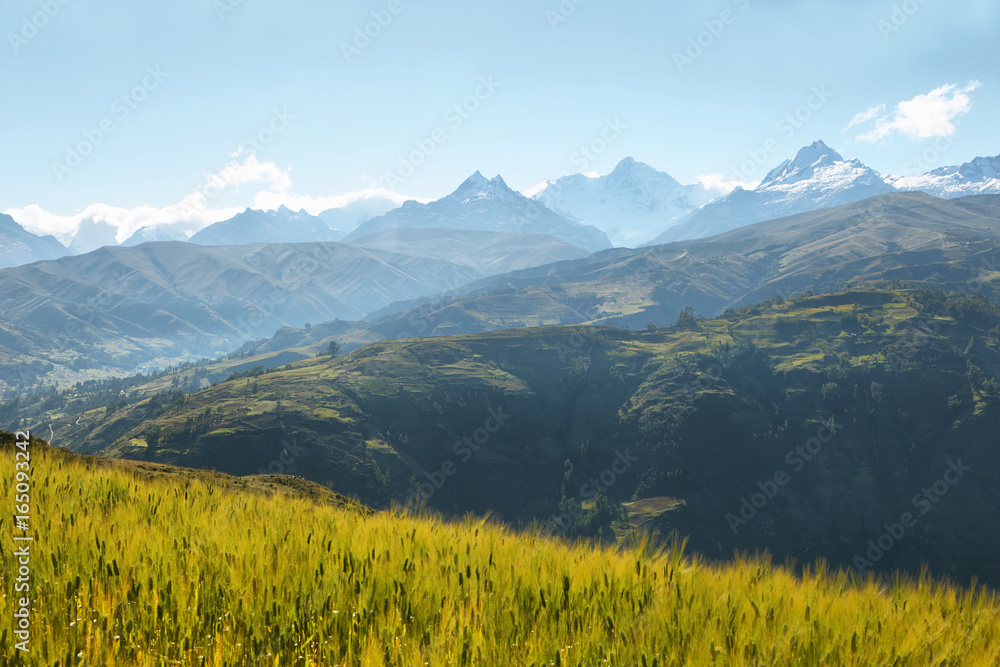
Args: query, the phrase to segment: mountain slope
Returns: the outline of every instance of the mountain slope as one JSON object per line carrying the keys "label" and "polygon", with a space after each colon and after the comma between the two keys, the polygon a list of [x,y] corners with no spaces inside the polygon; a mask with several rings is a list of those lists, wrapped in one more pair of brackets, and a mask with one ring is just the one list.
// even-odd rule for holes
{"label": "mountain slope", "polygon": [[359,238],[376,232],[394,228],[434,228],[491,231],[506,233],[532,233],[549,235],[567,243],[580,246],[591,252],[609,247],[611,243],[603,232],[594,227],[580,224],[562,216],[510,189],[499,175],[489,181],[477,171],[451,194],[439,200],[425,204],[409,201],[399,208],[365,223],[349,235],[348,239]]}
{"label": "mountain slope", "polygon": [[674,227],[668,228],[647,245],[656,245],[677,241],[710,237],[746,225],[854,202],[895,190],[880,175],[857,160],[847,160],[820,140],[799,151],[792,160],[786,160],[767,175],[758,187],[751,192],[739,187],[727,196],[709,203]]}
{"label": "mountain slope", "polygon": [[996,269],[1000,261],[1000,196],[985,196],[945,201],[920,193],[893,193],[855,203],[748,226],[715,237],[649,248],[608,250],[583,259],[496,276],[469,284],[460,293],[428,303],[414,302],[394,305],[372,315],[373,329],[388,337],[477,332],[512,326],[598,322],[641,327],[650,322],[672,323],[687,305],[704,314],[719,313],[731,306],[811,291],[829,291],[866,281],[899,280],[968,291],[970,284],[1000,300]]}
{"label": "mountain slope", "polygon": [[4,268],[23,265],[42,260],[56,259],[72,253],[52,236],[37,236],[27,231],[10,216],[0,213],[0,268]]}
{"label": "mountain slope", "polygon": [[[1000,309],[980,298],[964,299],[928,292],[875,290],[780,301],[669,329],[641,331],[580,327],[526,329],[464,336],[381,342],[343,357],[310,359],[258,377],[239,378],[171,402],[147,400],[126,408],[58,422],[55,436],[71,446],[132,458],[250,475],[280,459],[282,469],[356,496],[371,507],[424,498],[431,507],[454,514],[492,512],[508,522],[543,521],[574,536],[574,502],[592,502],[600,490],[614,502],[673,498],[672,509],[655,520],[662,532],[677,530],[708,556],[726,558],[736,549],[768,548],[777,556],[809,561],[820,556],[845,567],[910,506],[912,495],[937,479],[953,460],[968,466],[960,483],[912,533],[872,564],[878,572],[894,567],[916,572],[925,560],[935,572],[1000,582],[1000,567],[990,555],[1000,548],[1000,453],[993,444],[1000,425]],[[740,522],[741,500],[761,490],[756,483],[773,480],[778,469],[792,478]],[[819,434],[819,446],[795,460],[795,453]],[[587,483],[613,468],[599,488]],[[296,452],[281,459],[283,446]]]}
{"label": "mountain slope", "polygon": [[640,328],[650,323],[670,324],[689,306],[704,314],[717,314],[732,306],[807,292],[825,292],[867,282],[902,281],[927,287],[983,292],[1000,302],[1000,282],[996,268],[1000,263],[1000,196],[984,196],[945,201],[920,193],[892,193],[856,203],[747,226],[716,237],[647,248],[606,250],[591,256],[480,279],[446,295],[395,303],[367,316],[368,324],[343,332],[283,330],[280,341],[266,342],[261,349],[302,346],[304,351],[321,352],[332,338],[349,350],[380,339],[483,332],[512,327],[591,323]]}
{"label": "mountain slope", "polygon": [[297,243],[337,241],[344,237],[343,233],[330,228],[323,219],[310,215],[304,211],[294,212],[284,206],[272,211],[264,211],[248,209],[228,220],[215,223],[196,233],[189,239],[191,243],[216,246],[235,245],[254,243]]}
{"label": "mountain slope", "polygon": [[444,260],[455,264],[472,266],[485,275],[491,275],[549,264],[560,261],[580,259],[589,256],[589,252],[578,246],[572,245],[543,234],[512,234],[487,231],[423,228],[392,228],[343,241],[352,246]]}
{"label": "mountain slope", "polygon": [[680,220],[711,200],[713,196],[700,185],[682,185],[670,176],[632,158],[626,158],[619,163],[611,173],[600,177],[591,177],[581,174],[570,175],[545,184],[544,189],[534,194],[533,198],[559,214],[582,223],[592,225],[605,232],[616,246],[634,247],[653,238],[672,222]]}
{"label": "mountain slope", "polygon": [[443,261],[334,244],[279,244],[209,247],[176,242],[147,244],[134,248],[106,248],[84,255],[0,271],[0,317],[20,334],[5,346],[22,345],[24,353],[46,354],[57,363],[67,363],[83,353],[89,364],[133,370],[139,363],[225,353],[248,338],[269,335],[283,325],[336,319],[356,319],[405,295],[413,298],[454,288],[485,274],[469,266],[453,265]]}

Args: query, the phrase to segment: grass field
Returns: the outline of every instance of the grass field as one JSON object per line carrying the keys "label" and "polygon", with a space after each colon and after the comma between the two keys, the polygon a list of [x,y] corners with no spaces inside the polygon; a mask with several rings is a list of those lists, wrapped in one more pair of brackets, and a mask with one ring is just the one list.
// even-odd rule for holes
{"label": "grass field", "polygon": [[[15,650],[9,616],[0,632],[0,662],[36,665],[551,665],[1000,665],[1000,601],[992,592],[964,590],[931,581],[852,582],[847,575],[818,569],[798,577],[762,558],[748,557],[722,567],[687,558],[677,546],[660,550],[640,538],[624,550],[565,543],[530,533],[517,533],[479,517],[453,522],[388,512],[374,513],[305,483],[281,478],[244,480],[206,473],[79,457],[35,443],[31,456],[31,641],[28,655]],[[3,609],[13,608],[15,563],[10,514],[0,518]],[[6,504],[14,499],[14,449],[7,443],[0,451],[0,495]]]}

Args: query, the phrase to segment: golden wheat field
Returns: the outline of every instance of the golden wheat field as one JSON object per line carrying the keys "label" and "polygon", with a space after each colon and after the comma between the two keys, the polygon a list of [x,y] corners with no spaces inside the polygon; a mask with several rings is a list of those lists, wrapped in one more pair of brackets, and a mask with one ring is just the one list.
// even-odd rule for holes
{"label": "golden wheat field", "polygon": [[[563,543],[532,533],[516,532],[481,518],[452,521],[322,502],[278,489],[245,490],[207,475],[158,474],[32,445],[31,637],[29,653],[16,650],[9,611],[0,636],[0,653],[30,665],[662,665],[1000,665],[1000,603],[995,595],[928,581],[852,582],[846,574],[814,569],[799,577],[763,558],[747,557],[721,567],[686,557],[677,545],[656,550],[646,538],[622,549]],[[13,609],[15,595],[11,513],[2,515],[2,608]],[[14,502],[14,450],[4,447],[0,465],[2,498]]]}

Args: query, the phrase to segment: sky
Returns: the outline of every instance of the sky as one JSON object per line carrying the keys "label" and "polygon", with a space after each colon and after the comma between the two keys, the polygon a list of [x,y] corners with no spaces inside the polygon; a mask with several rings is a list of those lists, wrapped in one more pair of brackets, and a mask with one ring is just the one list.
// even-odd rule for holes
{"label": "sky", "polygon": [[312,213],[368,196],[436,199],[454,190],[470,173],[500,174],[519,191],[571,172],[607,173],[626,155],[647,163],[686,183],[707,182],[720,190],[760,181],[767,171],[817,139],[883,173],[907,175],[1000,153],[1000,51],[994,46],[1000,25],[1000,4],[993,0],[853,0],[665,2],[661,0],[508,0],[504,2],[384,0],[332,3],[315,0],[176,0],[161,3],[67,0],[6,0],[0,7],[0,63],[5,95],[0,110],[0,209],[35,231],[59,231],[90,215],[114,218],[126,234],[143,224],[185,219],[196,226],[249,206],[305,208]]}

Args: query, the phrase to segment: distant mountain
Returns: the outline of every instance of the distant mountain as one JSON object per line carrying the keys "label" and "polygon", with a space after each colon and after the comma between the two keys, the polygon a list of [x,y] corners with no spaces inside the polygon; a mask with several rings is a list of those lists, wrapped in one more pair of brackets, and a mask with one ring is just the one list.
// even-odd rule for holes
{"label": "distant mountain", "polygon": [[793,159],[785,161],[769,173],[757,188],[751,192],[739,187],[727,196],[709,203],[676,225],[667,229],[647,245],[657,245],[676,241],[705,238],[750,224],[830,207],[839,206],[893,191],[894,187],[886,183],[880,174],[856,160],[847,160],[820,140],[799,151]]}
{"label": "distant mountain", "polygon": [[169,364],[194,357],[222,355],[246,340],[269,336],[282,326],[339,319],[358,319],[395,301],[433,295],[457,287],[486,275],[472,266],[332,243],[275,244],[211,247],[175,242],[146,244],[132,248],[104,248],[87,254],[0,270],[0,367],[17,365],[26,356],[73,368],[97,368],[132,371],[147,363]]}
{"label": "distant mountain", "polygon": [[580,224],[561,215],[509,188],[500,175],[490,180],[477,171],[451,194],[439,200],[426,204],[409,201],[399,208],[366,222],[348,236],[349,239],[362,237],[378,231],[395,228],[427,228],[460,229],[514,233],[535,233],[548,235],[568,243],[580,246],[591,252],[610,247],[611,243],[607,236],[596,227]]}
{"label": "distant mountain", "polygon": [[959,166],[942,167],[919,176],[888,176],[886,181],[900,190],[919,190],[940,198],[954,198],[982,194],[1000,194],[1000,156],[993,157],[978,157],[971,161]]}
{"label": "distant mountain", "polygon": [[122,247],[133,247],[144,243],[155,242],[186,241],[187,237],[182,230],[165,225],[158,226],[145,226],[141,228],[120,244]]}
{"label": "distant mountain", "polygon": [[386,191],[371,192],[367,196],[340,207],[328,209],[316,215],[332,229],[347,233],[351,232],[364,223],[376,217],[398,208],[405,200],[402,196]]}
{"label": "distant mountain", "polygon": [[308,214],[304,209],[294,213],[284,205],[275,210],[267,211],[248,209],[230,219],[213,224],[203,229],[191,237],[190,242],[194,244],[220,246],[253,243],[285,243],[326,242],[340,240],[345,234],[331,228],[322,218]]}
{"label": "distant mountain", "polygon": [[42,260],[56,259],[72,253],[52,236],[38,236],[27,231],[9,215],[0,214],[0,268],[18,266]]}
{"label": "distant mountain", "polygon": [[581,259],[591,254],[584,249],[543,234],[512,234],[487,231],[423,228],[394,228],[376,232],[359,238],[349,239],[344,242],[357,247],[405,254],[410,256],[440,259],[454,264],[471,266],[487,275],[491,275],[549,264],[556,262]]}
{"label": "distant mountain", "polygon": [[352,241],[353,245],[337,243],[265,244],[211,247],[181,242],[147,243],[134,247],[107,247],[87,254],[0,271],[0,381],[7,382],[4,366],[15,370],[32,361],[58,364],[55,372],[65,378],[67,367],[78,369],[91,367],[131,372],[148,363],[173,363],[200,356],[217,356],[248,340],[269,336],[280,328],[334,320],[357,321],[398,301],[425,299],[436,294],[454,291],[473,281],[497,273],[590,256],[585,250],[546,236],[457,230],[389,230]]}
{"label": "distant mountain", "polygon": [[570,175],[547,183],[533,198],[567,218],[595,226],[605,232],[616,246],[634,247],[652,239],[667,226],[682,219],[713,199],[713,195],[700,185],[683,185],[667,174],[629,157],[621,161],[611,173],[600,177],[592,177],[581,174]]}
{"label": "distant mountain", "polygon": [[[944,200],[921,193],[891,193],[859,202],[743,227],[715,237],[647,248],[606,250],[584,259],[543,266],[479,280],[444,299],[395,304],[370,316],[371,330],[383,339],[415,336],[414,320],[423,322],[418,335],[448,335],[527,326],[587,323],[606,323],[637,328],[652,322],[669,325],[687,305],[706,315],[719,314],[726,308],[814,290],[818,293],[833,291],[866,281],[897,280],[933,288],[967,290],[969,285],[1000,301],[1000,280],[991,280],[1000,257],[1000,195]],[[367,341],[365,336],[355,335],[352,339]]]}

